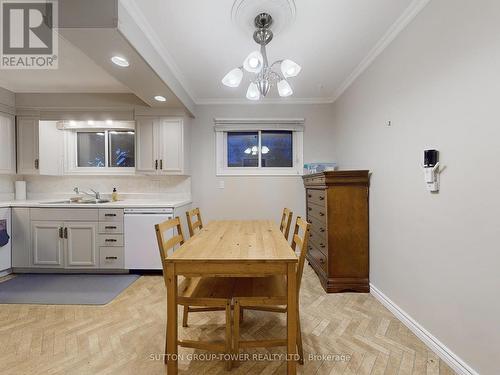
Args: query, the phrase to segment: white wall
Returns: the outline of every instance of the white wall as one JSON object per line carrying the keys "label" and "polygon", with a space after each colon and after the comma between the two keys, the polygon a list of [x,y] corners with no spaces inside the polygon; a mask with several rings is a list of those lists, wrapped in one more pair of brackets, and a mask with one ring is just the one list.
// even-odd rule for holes
{"label": "white wall", "polygon": [[[433,0],[396,40],[334,105],[334,140],[339,163],[342,168],[368,168],[372,171],[370,209],[371,282],[480,374],[498,374],[500,367],[500,218],[500,2],[496,0]],[[441,161],[448,167],[442,176],[442,190],[437,196],[426,192],[419,164],[422,160],[422,149],[433,146],[441,151]],[[384,124],[389,120],[393,121],[390,128]]]}
{"label": "white wall", "polygon": [[[216,177],[214,118],[305,118],[304,149],[304,162],[333,160],[332,139],[324,134],[331,134],[331,105],[247,105],[208,105],[198,106],[196,110],[197,117],[193,120],[192,137],[192,186],[194,205],[200,206],[205,219],[227,219],[231,218],[258,219],[279,219],[283,207],[289,207],[297,214],[304,215],[305,207],[305,195],[301,176],[282,176]],[[225,189],[219,189],[218,185],[221,180],[225,183]]]}

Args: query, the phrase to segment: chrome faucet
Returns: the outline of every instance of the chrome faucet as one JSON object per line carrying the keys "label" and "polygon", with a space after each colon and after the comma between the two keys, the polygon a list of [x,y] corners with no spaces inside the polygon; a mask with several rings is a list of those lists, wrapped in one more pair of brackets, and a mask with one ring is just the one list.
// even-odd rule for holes
{"label": "chrome faucet", "polygon": [[77,194],[79,194],[81,193],[94,198],[97,200],[100,200],[101,198],[100,194],[99,192],[92,189],[89,190],[93,192],[93,194],[84,191],[80,191],[78,187],[76,187],[72,190]]}

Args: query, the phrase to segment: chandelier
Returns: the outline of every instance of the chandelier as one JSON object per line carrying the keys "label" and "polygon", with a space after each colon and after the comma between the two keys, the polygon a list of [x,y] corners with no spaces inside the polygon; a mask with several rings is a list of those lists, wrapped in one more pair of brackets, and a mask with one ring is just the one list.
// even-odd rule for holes
{"label": "chandelier", "polygon": [[273,39],[273,34],[270,28],[273,22],[271,15],[264,13],[257,15],[254,21],[256,29],[253,35],[254,41],[260,45],[260,51],[251,52],[246,58],[241,66],[232,70],[223,77],[222,83],[229,87],[236,88],[241,84],[244,74],[243,70],[254,74],[248,87],[246,95],[247,99],[256,101],[267,95],[271,87],[276,85],[278,92],[281,97],[287,97],[292,95],[293,91],[287,79],[298,75],[302,67],[290,59],[278,60],[269,65],[266,50],[266,45]]}

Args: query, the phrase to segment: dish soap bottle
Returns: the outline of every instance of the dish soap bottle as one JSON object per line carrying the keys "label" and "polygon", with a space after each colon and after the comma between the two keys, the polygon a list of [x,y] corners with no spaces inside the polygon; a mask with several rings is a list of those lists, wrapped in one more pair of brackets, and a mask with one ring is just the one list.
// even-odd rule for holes
{"label": "dish soap bottle", "polygon": [[118,196],[117,189],[115,188],[113,188],[113,191],[111,197],[112,202],[117,202],[118,200]]}

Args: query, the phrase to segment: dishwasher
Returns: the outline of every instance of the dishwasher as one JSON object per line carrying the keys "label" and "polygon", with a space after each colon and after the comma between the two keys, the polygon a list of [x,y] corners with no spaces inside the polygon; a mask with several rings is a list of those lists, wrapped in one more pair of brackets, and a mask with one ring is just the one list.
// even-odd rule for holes
{"label": "dishwasher", "polygon": [[[155,225],[173,218],[173,208],[129,208],[124,210],[124,218],[125,268],[131,270],[162,270],[162,266],[156,236]],[[166,235],[170,237],[173,235],[173,228]]]}

